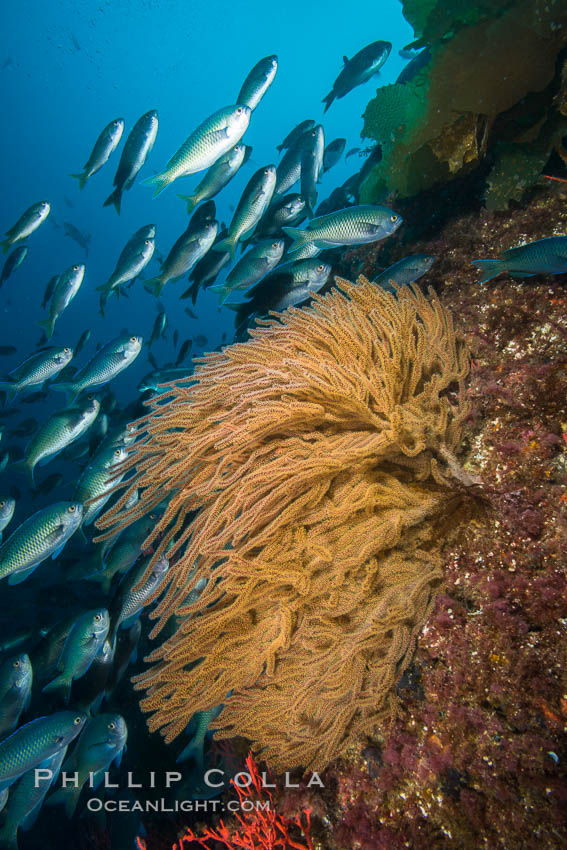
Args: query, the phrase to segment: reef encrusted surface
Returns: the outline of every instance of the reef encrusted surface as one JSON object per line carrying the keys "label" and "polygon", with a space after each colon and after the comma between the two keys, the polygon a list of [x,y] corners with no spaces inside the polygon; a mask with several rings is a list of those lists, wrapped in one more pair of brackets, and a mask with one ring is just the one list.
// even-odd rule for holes
{"label": "reef encrusted surface", "polygon": [[[385,728],[326,771],[324,792],[302,789],[285,792],[277,803],[286,812],[313,806],[317,846],[334,850],[375,850],[383,848],[555,848],[567,845],[565,818],[567,802],[567,664],[567,294],[565,278],[540,276],[517,282],[506,276],[480,286],[471,259],[494,256],[519,242],[567,232],[567,194],[560,183],[540,188],[527,206],[505,213],[476,212],[453,218],[429,240],[411,244],[411,250],[435,254],[439,258],[428,277],[469,343],[474,361],[468,390],[471,408],[466,468],[481,478],[487,516],[456,532],[444,552],[445,587],[419,639],[416,658],[398,686],[403,707],[392,729]],[[402,241],[394,249],[372,246],[345,254],[351,278],[359,271],[369,276],[409,251]]]}

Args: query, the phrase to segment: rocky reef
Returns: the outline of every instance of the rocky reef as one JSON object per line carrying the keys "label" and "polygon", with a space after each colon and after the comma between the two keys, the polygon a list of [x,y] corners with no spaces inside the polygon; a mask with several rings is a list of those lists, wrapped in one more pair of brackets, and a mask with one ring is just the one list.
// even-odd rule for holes
{"label": "rocky reef", "polygon": [[[284,809],[311,805],[315,810],[314,831],[322,847],[343,850],[413,847],[559,847],[567,841],[564,813],[566,804],[567,648],[567,395],[567,294],[563,278],[541,276],[520,282],[505,277],[481,286],[470,259],[493,256],[518,242],[564,232],[567,225],[566,190],[560,183],[538,188],[530,204],[508,213],[473,212],[452,218],[434,236],[411,244],[411,250],[439,256],[428,278],[466,336],[473,360],[468,392],[471,405],[466,468],[481,478],[487,512],[455,535],[444,551],[445,587],[419,640],[416,659],[399,684],[402,709],[393,727],[368,738],[367,744],[325,773],[326,790],[314,802],[312,793],[298,793],[279,803]],[[352,276],[357,270],[369,275],[408,252],[408,244],[386,249],[368,247],[344,255]]]}
{"label": "rocky reef", "polygon": [[[429,620],[419,636],[416,655],[397,686],[400,708],[392,725],[383,724],[322,773],[324,788],[306,786],[299,771],[290,776],[298,788],[285,788],[283,777],[275,779],[274,804],[280,816],[289,820],[311,813],[311,839],[316,850],[396,850],[400,848],[555,848],[566,844],[567,765],[567,596],[567,309],[567,293],[563,278],[540,276],[519,282],[503,276],[486,284],[476,284],[480,273],[470,265],[472,258],[493,257],[518,242],[566,232],[567,224],[567,185],[548,181],[534,190],[527,205],[496,213],[478,209],[451,215],[416,241],[420,210],[409,201],[404,213],[409,224],[397,243],[356,249],[343,255],[343,272],[354,280],[359,272],[370,277],[411,250],[435,255],[438,260],[422,283],[434,287],[443,305],[450,309],[472,352],[472,370],[468,381],[469,415],[466,430],[465,468],[480,479],[481,510],[469,524],[450,533],[443,551],[444,585]],[[186,841],[184,848],[200,846]]]}

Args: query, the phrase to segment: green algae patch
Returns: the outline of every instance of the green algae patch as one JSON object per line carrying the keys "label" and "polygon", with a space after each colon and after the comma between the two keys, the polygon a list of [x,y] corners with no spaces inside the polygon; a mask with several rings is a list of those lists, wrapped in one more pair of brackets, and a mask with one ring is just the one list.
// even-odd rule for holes
{"label": "green algae patch", "polygon": [[[429,44],[432,60],[409,82],[380,87],[364,113],[363,137],[372,138],[382,146],[383,156],[361,188],[360,202],[375,202],[392,193],[406,198],[481,166],[490,169],[487,185],[489,207],[503,209],[513,199],[518,200],[528,186],[534,183],[561,134],[557,121],[558,105],[554,96],[561,87],[561,76],[557,61],[560,50],[567,45],[567,7],[555,1],[527,0],[519,3],[487,2],[471,9],[462,3],[447,4],[406,0],[403,12],[415,29],[419,44]],[[519,183],[510,178],[510,170],[518,166],[521,175]],[[524,141],[530,129],[534,128],[532,141]]]}

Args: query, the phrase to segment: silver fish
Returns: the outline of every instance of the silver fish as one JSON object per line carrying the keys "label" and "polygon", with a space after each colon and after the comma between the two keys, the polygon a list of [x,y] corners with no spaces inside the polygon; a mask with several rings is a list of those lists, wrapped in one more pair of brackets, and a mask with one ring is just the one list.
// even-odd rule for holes
{"label": "silver fish", "polygon": [[114,292],[118,295],[122,286],[137,277],[149,263],[154,253],[155,243],[152,238],[146,238],[135,241],[130,240],[121,253],[111,277],[96,290],[101,292],[100,303],[100,311],[104,316],[104,308],[110,295]]}
{"label": "silver fish", "polygon": [[297,261],[303,259],[309,259],[317,257],[321,253],[322,249],[317,247],[313,242],[307,242],[301,247],[291,253],[287,250],[284,256],[284,262],[293,261]]}
{"label": "silver fish", "polygon": [[[4,820],[0,829],[0,846],[6,850],[18,850],[18,832],[20,828],[30,829],[34,823],[43,803],[44,798],[56,780],[67,751],[66,745],[56,753],[43,761],[37,766],[37,770],[42,772],[36,775],[36,770],[29,770],[20,777],[14,785],[6,789],[9,794],[9,803],[6,808]],[[38,778],[47,774],[43,773],[48,772],[45,781]]]}
{"label": "silver fish", "polygon": [[278,234],[284,225],[293,226],[297,225],[306,215],[305,211],[306,203],[302,195],[298,193],[291,193],[280,198],[275,202],[273,202],[258,225],[253,238],[268,236]]}
{"label": "silver fish", "polygon": [[303,121],[291,130],[284,140],[276,149],[280,152],[285,149],[287,150],[296,146],[301,140],[306,131],[310,130],[315,125],[315,121],[311,119],[308,119]]}
{"label": "silver fish", "polygon": [[91,233],[83,232],[70,222],[63,222],[64,234],[74,240],[84,250],[86,255],[88,255],[89,247],[91,239]]}
{"label": "silver fish", "polygon": [[284,232],[295,240],[289,251],[294,252],[308,242],[312,242],[319,248],[330,248],[345,245],[365,244],[382,240],[398,229],[403,220],[400,215],[385,207],[369,205],[358,205],[312,219],[308,226],[303,230],[293,227],[283,227]]}
{"label": "silver fish", "polygon": [[191,195],[185,195],[179,194],[178,197],[187,202],[187,209],[188,215],[202,201],[215,197],[237,173],[244,161],[246,152],[246,145],[239,143],[222,156],[212,165]]}
{"label": "silver fish", "polygon": [[3,266],[0,278],[0,288],[4,284],[7,279],[15,272],[24,261],[28,253],[28,247],[26,246],[19,245],[9,254]]}
{"label": "silver fish", "polygon": [[17,242],[27,238],[37,229],[50,213],[50,204],[46,201],[42,201],[33,205],[27,209],[13,226],[6,233],[6,237],[1,243],[4,253],[7,253],[9,247]]}
{"label": "silver fish", "polygon": [[88,389],[103,386],[134,362],[141,350],[143,339],[139,336],[129,336],[124,334],[108,343],[96,353],[89,363],[68,382],[53,383],[53,389],[67,392],[71,397],[75,397],[80,393]]}
{"label": "silver fish", "polygon": [[307,215],[312,218],[317,198],[317,190],[316,185],[319,181],[323,168],[323,159],[325,147],[324,132],[322,125],[318,124],[306,134],[302,147],[301,170],[301,193],[306,202]]}
{"label": "silver fish", "polygon": [[108,610],[104,608],[99,608],[81,614],[72,627],[65,641],[57,666],[59,674],[54,680],[44,686],[41,692],[60,691],[66,703],[68,703],[73,681],[82,677],[88,670],[91,664],[107,637],[110,623]]}
{"label": "silver fish", "polygon": [[25,456],[16,466],[29,476],[32,486],[35,486],[34,477],[34,470],[38,463],[44,464],[50,459],[54,457],[85,433],[95,420],[100,410],[100,402],[96,399],[91,399],[82,405],[55,412],[41,425],[26,447]]}
{"label": "silver fish", "polygon": [[373,282],[384,288],[389,288],[392,281],[400,285],[407,285],[417,280],[431,268],[435,260],[435,257],[423,254],[413,254],[403,258],[386,269],[375,278]]}
{"label": "silver fish", "polygon": [[57,557],[67,541],[78,528],[82,519],[83,508],[79,503],[60,502],[38,511],[22,523],[0,547],[0,579],[9,576],[9,584],[17,584],[24,580],[48,557]]}
{"label": "silver fish", "polygon": [[93,332],[89,329],[86,329],[81,335],[74,349],[74,355],[77,356],[83,349],[88,342]]}
{"label": "silver fish", "polygon": [[70,176],[77,179],[79,183],[79,189],[82,190],[87,180],[102,168],[118,145],[122,136],[124,128],[124,119],[120,118],[112,121],[103,129],[96,141],[92,151],[81,173],[70,174]]}
{"label": "silver fish", "polygon": [[165,338],[165,332],[167,324],[167,315],[165,311],[161,310],[156,317],[150,338],[148,343],[148,347],[150,350],[152,346],[159,338]]}
{"label": "silver fish", "polygon": [[227,238],[214,245],[214,251],[221,252],[228,250],[233,258],[235,257],[236,247],[239,240],[244,239],[251,233],[267,209],[272,199],[276,182],[276,169],[274,165],[268,165],[258,170],[252,177],[245,188],[239,202],[228,230]]}
{"label": "silver fish", "polygon": [[0,499],[0,544],[2,540],[3,533],[11,521],[15,511],[16,501],[12,498],[7,497]]}
{"label": "silver fish", "polygon": [[97,787],[113,762],[119,763],[127,738],[127,727],[123,717],[117,714],[99,714],[88,721],[71,755],[64,763],[63,769],[66,774],[73,774],[76,778],[74,783],[58,789],[48,800],[50,805],[64,803],[67,816],[73,817],[83,786],[93,777],[92,787]]}
{"label": "silver fish", "polygon": [[51,715],[38,718],[22,726],[0,743],[0,790],[10,786],[22,775],[36,767],[72,742],[82,730],[86,721],[86,715],[80,712],[62,711]]}
{"label": "silver fish", "polygon": [[212,291],[218,293],[222,302],[234,291],[246,289],[260,281],[266,274],[276,267],[282,256],[284,248],[284,239],[274,240],[268,239],[258,243],[243,255],[222,284],[212,287]]}
{"label": "silver fish", "polygon": [[127,457],[127,450],[123,447],[107,447],[98,452],[79,478],[73,498],[84,505],[83,514],[83,526],[91,524],[108,501],[112,493],[113,486],[120,482],[124,475],[113,471],[113,467],[123,462]]}
{"label": "silver fish", "polygon": [[179,177],[189,175],[208,168],[225,153],[239,142],[249,125],[251,111],[249,107],[242,105],[233,105],[217,111],[195,129],[169,161],[164,171],[145,180],[143,184],[155,187],[154,197],[164,190],[169,184]]}
{"label": "silver fish", "polygon": [[[302,148],[301,144],[297,144],[287,150],[277,168],[277,178],[274,193],[273,203],[282,196],[289,192],[300,179],[301,173]],[[305,134],[301,134],[303,139]]]}
{"label": "silver fish", "polygon": [[53,378],[67,366],[73,357],[73,350],[67,347],[59,348],[52,347],[29,357],[8,375],[9,380],[0,382],[0,390],[5,391],[9,399],[13,399],[17,394],[32,387],[42,386],[47,381]]}
{"label": "silver fish", "polygon": [[190,225],[176,241],[163,264],[159,274],[144,283],[144,288],[158,297],[166,283],[175,280],[184,275],[206,254],[214,242],[218,231],[218,221],[206,221],[201,225],[195,228]]}
{"label": "silver fish", "polygon": [[104,206],[113,204],[118,214],[120,214],[122,193],[131,188],[137,175],[143,166],[154,145],[158,129],[158,114],[156,110],[150,110],[138,119],[128,136],[123,149],[117,171],[114,178],[115,189],[105,201]]}
{"label": "silver fish", "polygon": [[38,325],[44,329],[48,340],[52,337],[54,331],[55,323],[74,298],[79,290],[84,278],[85,270],[84,264],[75,264],[60,275],[55,285],[49,308],[49,315],[48,319],[39,321]]}
{"label": "silver fish", "polygon": [[166,557],[159,558],[154,564],[148,577],[143,580],[152,556],[145,559],[125,576],[119,587],[111,609],[111,627],[109,633],[109,638],[113,643],[116,633],[122,624],[126,627],[130,627],[151,598],[155,599],[167,577],[170,563]]}
{"label": "silver fish", "polygon": [[17,726],[21,713],[29,708],[31,697],[33,675],[31,662],[29,656],[25,653],[7,659],[0,667],[0,738],[10,734]]}
{"label": "silver fish", "polygon": [[307,259],[298,261],[290,261],[277,267],[267,275],[254,287],[247,294],[248,301],[235,307],[236,315],[236,324],[239,328],[253,314],[264,315],[273,310],[281,311],[290,306],[297,305],[311,296],[314,292],[318,292],[327,282],[332,270],[331,265],[318,259]]}
{"label": "silver fish", "polygon": [[192,373],[192,367],[179,367],[177,368],[161,369],[153,372],[143,378],[138,385],[138,391],[141,393],[149,391],[156,393],[164,392],[166,389],[159,389],[163,385],[178,381],[185,381]]}
{"label": "silver fish", "polygon": [[105,553],[102,568],[86,576],[89,580],[100,582],[104,593],[109,593],[114,576],[126,572],[130,569],[142,552],[143,544],[158,520],[160,515],[158,511],[152,511],[134,522],[125,529],[117,534],[113,541],[111,548]]}
{"label": "silver fish", "polygon": [[388,57],[392,48],[392,43],[385,41],[376,41],[363,48],[350,60],[344,55],[344,66],[335,81],[332,90],[323,100],[325,104],[324,112],[326,112],[335,98],[339,99],[343,97],[354,88],[364,83],[377,73]]}
{"label": "silver fish", "polygon": [[340,159],[344,151],[346,144],[346,138],[337,138],[328,144],[325,148],[323,159],[323,166],[324,172],[326,172],[335,165]]}
{"label": "silver fish", "polygon": [[252,111],[256,108],[265,93],[272,83],[278,68],[278,60],[276,55],[271,55],[258,61],[248,74],[242,86],[237,99],[237,103],[247,105]]}
{"label": "silver fish", "polygon": [[[226,265],[230,263],[230,253],[226,251],[219,253],[211,249],[193,268],[189,277],[192,285],[180,296],[182,299],[191,297],[193,305],[195,304],[199,288],[205,289],[213,284],[220,272]],[[225,228],[217,234],[215,242],[221,242],[227,235],[227,230]],[[191,316],[192,311],[187,313],[192,318],[197,318],[196,315]],[[191,308],[186,308],[186,312]]]}
{"label": "silver fish", "polygon": [[486,282],[505,271],[518,278],[526,278],[539,274],[563,274],[567,272],[567,236],[554,236],[540,239],[505,250],[499,258],[473,260],[472,264],[480,268],[482,274],[479,283]]}

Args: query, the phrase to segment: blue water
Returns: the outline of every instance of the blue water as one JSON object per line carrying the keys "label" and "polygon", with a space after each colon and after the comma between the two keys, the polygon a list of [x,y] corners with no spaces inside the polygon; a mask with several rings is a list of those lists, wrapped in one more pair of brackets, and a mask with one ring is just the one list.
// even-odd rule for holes
{"label": "blue water", "polygon": [[[98,343],[104,344],[124,328],[148,341],[159,306],[138,280],[127,299],[110,299],[104,320],[98,313],[99,296],[95,288],[107,280],[126,241],[141,225],[156,223],[156,251],[164,256],[187,225],[186,209],[176,193],[189,194],[204,174],[179,179],[156,199],[141,180],[159,171],[195,127],[218,108],[234,103],[245,76],[258,59],[276,53],[280,64],[275,80],[254,113],[244,141],[254,147],[251,159],[216,199],[218,221],[228,221],[251,174],[263,165],[279,162],[276,146],[295,125],[307,117],[323,123],[327,144],[337,137],[347,137],[346,151],[361,144],[362,113],[378,86],[393,82],[406,63],[397,52],[414,37],[397,0],[361,0],[350,8],[342,2],[232,3],[210,0],[205,5],[178,0],[48,2],[24,0],[3,9],[0,67],[3,131],[0,135],[1,202],[0,232],[7,230],[32,203],[45,199],[51,203],[51,217],[27,240],[29,255],[22,266],[0,291],[0,345],[16,345],[17,355],[0,358],[0,372],[9,372],[34,350],[42,333],[36,323],[47,315],[40,305],[48,279],[74,263],[86,262],[86,276],[78,295],[57,322],[53,343],[73,347],[86,327],[92,330],[90,343],[73,365],[80,367],[92,356]],[[167,284],[161,298],[169,318],[167,337],[152,348],[160,367],[176,359],[171,334],[177,328],[180,341],[203,333],[209,342],[192,348],[195,355],[232,338],[234,315],[210,292],[199,291],[195,321],[188,318],[178,297],[188,285],[184,280]],[[124,193],[121,216],[102,203],[109,196],[124,141],[137,118],[152,108],[159,111],[157,142],[133,188]],[[24,627],[26,614],[51,607],[55,621],[69,604],[79,605],[86,587],[52,588],[43,596],[41,576],[56,575],[50,562],[17,589],[2,585],[4,615],[9,607],[15,632]],[[323,101],[342,66],[342,60],[376,39],[392,41],[393,49],[379,76],[334,103],[323,118]],[[24,483],[9,470],[0,474],[0,489],[16,482],[22,493],[10,531],[41,506],[71,496],[80,467],[54,461],[39,471],[39,481],[60,468],[65,471],[65,487],[32,502]],[[117,116],[125,118],[125,130],[118,150],[81,192],[69,173],[81,171],[102,128]],[[135,363],[110,384],[122,407],[138,397],[137,383],[151,369],[145,347]],[[363,160],[353,156],[325,173],[318,192],[320,202],[362,166]],[[148,735],[139,713],[127,714],[132,740],[125,766],[135,770]],[[62,394],[51,393],[46,402],[22,406],[20,416],[5,422],[8,428],[20,419],[34,415],[40,423],[65,401]],[[88,256],[62,229],[65,221],[92,235]],[[63,818],[62,810],[42,814],[50,831]],[[32,832],[20,846],[38,847],[38,832]],[[149,277],[158,273],[159,264],[155,256],[145,274]],[[56,833],[52,844],[44,833],[43,847],[57,846]],[[156,733],[152,746],[166,751]],[[81,551],[78,539],[70,550]]]}
{"label": "blue water", "polygon": [[[405,63],[396,51],[413,38],[396,0],[379,4],[366,0],[345,13],[344,4],[291,2],[277,7],[261,2],[229,3],[213,0],[204,5],[175,0],[160,2],[24,2],[3,10],[3,54],[0,59],[2,84],[4,131],[0,136],[2,187],[1,231],[6,230],[31,203],[46,198],[52,203],[51,217],[29,240],[29,258],[0,293],[3,343],[13,343],[26,354],[39,338],[35,323],[42,317],[41,298],[48,278],[85,257],[81,248],[52,223],[68,221],[92,235],[85,279],[79,294],[57,324],[54,342],[73,345],[84,327],[93,329],[93,337],[78,366],[93,352],[96,341],[106,341],[125,327],[148,340],[156,312],[156,303],[138,281],[129,300],[111,300],[105,321],[98,315],[95,288],[107,279],[126,240],[142,223],[157,223],[156,250],[165,255],[187,223],[185,208],[176,193],[189,193],[203,174],[180,179],[153,201],[151,188],[140,185],[140,180],[161,169],[196,125],[217,109],[234,102],[245,76],[259,58],[276,52],[280,64],[274,83],[254,113],[244,141],[254,147],[252,158],[216,200],[219,221],[229,221],[243,188],[257,167],[278,161],[275,147],[295,124],[307,117],[323,122],[327,143],[340,135],[347,138],[346,151],[361,144],[362,112],[378,85],[394,81]],[[122,146],[81,191],[68,173],[81,170],[101,129],[116,116],[126,121],[122,144],[138,116],[153,108],[158,110],[160,124],[156,143],[134,187],[124,194],[121,217],[103,204],[111,189]],[[230,339],[234,316],[226,308],[219,312],[214,295],[201,292],[197,303],[198,323],[175,309],[185,284],[168,284],[162,297],[170,319],[169,339],[154,346],[159,365],[172,359],[171,329],[178,327],[181,338],[204,332],[211,348],[219,344],[224,330]],[[322,102],[342,65],[342,60],[377,38],[391,40],[394,49],[378,77],[335,102],[324,118]],[[319,194],[321,200],[359,168],[363,161],[353,156],[324,175]],[[112,387],[121,397],[130,399],[138,379],[150,369],[144,355]],[[147,272],[158,273],[158,262],[155,256]],[[17,364],[16,357],[1,364],[2,368]]]}

